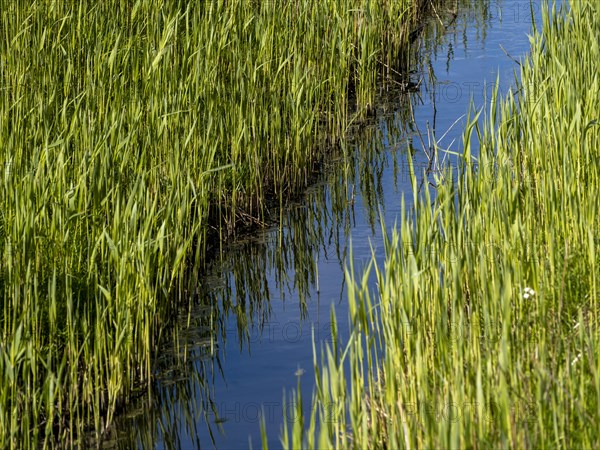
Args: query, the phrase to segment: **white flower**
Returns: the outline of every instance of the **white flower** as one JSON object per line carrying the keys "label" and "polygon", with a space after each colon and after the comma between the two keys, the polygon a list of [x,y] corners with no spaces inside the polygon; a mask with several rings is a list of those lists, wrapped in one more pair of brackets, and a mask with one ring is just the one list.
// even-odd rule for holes
{"label": "white flower", "polygon": [[525,287],[523,292],[523,298],[525,299],[529,299],[529,298],[534,296],[535,295],[535,291],[531,288],[529,287]]}

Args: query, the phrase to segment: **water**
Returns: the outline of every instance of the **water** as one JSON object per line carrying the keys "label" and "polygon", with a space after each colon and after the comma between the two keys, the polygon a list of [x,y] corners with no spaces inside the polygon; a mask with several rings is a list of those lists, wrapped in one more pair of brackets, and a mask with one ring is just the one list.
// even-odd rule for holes
{"label": "water", "polygon": [[[307,401],[303,406],[307,412],[314,384],[313,365],[313,343],[331,342],[330,314],[335,307],[341,342],[348,336],[345,267],[352,261],[358,274],[369,262],[373,253],[380,262],[383,256],[383,242],[379,214],[383,216],[387,229],[400,219],[403,197],[408,207],[412,202],[411,179],[406,158],[411,157],[418,174],[429,165],[427,152],[434,134],[440,147],[460,153],[469,106],[484,108],[497,79],[501,95],[513,88],[519,59],[528,53],[533,11],[536,22],[540,20],[542,4],[520,0],[507,1],[463,0],[454,21],[450,4],[438,12],[443,23],[451,25],[445,30],[435,16],[427,25],[421,40],[420,62],[416,63],[412,81],[421,83],[419,92],[409,93],[393,90],[381,93],[377,120],[355,132],[343,152],[327,165],[322,181],[309,189],[301,200],[278,213],[280,225],[237,241],[214,266],[199,295],[198,305],[189,316],[181,317],[181,325],[160,351],[152,397],[144,396],[116,422],[108,447],[129,448],[261,448],[260,427],[261,417],[266,425],[269,448],[280,448],[279,436],[283,420],[296,421],[296,412],[284,409],[284,396],[300,386]],[[435,173],[425,178],[418,176],[418,184],[434,182]]]}

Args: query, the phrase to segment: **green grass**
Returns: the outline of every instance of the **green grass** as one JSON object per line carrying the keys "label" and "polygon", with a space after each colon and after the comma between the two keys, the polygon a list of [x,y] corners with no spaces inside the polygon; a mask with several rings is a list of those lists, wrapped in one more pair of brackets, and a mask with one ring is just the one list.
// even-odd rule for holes
{"label": "green grass", "polygon": [[[547,7],[540,32],[533,37],[531,53],[521,70],[521,90],[500,100],[495,94],[489,109],[472,118],[464,134],[465,149],[457,179],[441,182],[432,203],[429,191],[417,198],[414,210],[406,210],[396,229],[387,233],[385,265],[372,264],[362,276],[348,267],[351,337],[347,343],[329,345],[315,353],[316,390],[313,396],[314,412],[282,430],[284,447],[358,448],[594,448],[599,441],[600,401],[599,220],[600,77],[598,73],[600,16],[596,2],[582,0],[561,8]],[[470,152],[470,143],[478,138],[481,149],[476,159]],[[368,289],[368,277],[376,276],[377,291]]]}
{"label": "green grass", "polygon": [[327,147],[341,141],[352,118],[364,116],[373,105],[377,84],[406,63],[408,34],[422,1],[351,0],[258,2],[248,0],[185,2],[170,0],[75,2],[44,0],[5,2],[0,13],[0,327],[0,447],[75,445],[87,425],[98,436],[135,389],[151,379],[155,346],[177,307],[192,301],[199,268],[205,257],[210,229],[217,242],[232,233],[239,220],[260,221],[268,198],[283,202],[310,179],[313,165]]}

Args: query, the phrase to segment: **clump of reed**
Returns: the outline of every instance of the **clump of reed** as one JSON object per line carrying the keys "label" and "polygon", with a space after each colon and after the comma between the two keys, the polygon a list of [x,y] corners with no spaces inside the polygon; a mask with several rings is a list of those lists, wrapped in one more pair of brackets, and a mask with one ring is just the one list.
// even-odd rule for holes
{"label": "clump of reed", "polygon": [[[559,7],[547,6],[540,31],[532,39],[531,54],[521,67],[519,91],[500,99],[494,94],[489,110],[471,119],[464,135],[464,152],[456,179],[439,183],[434,201],[428,192],[414,198],[415,208],[405,212],[398,226],[386,236],[386,260],[382,268],[374,263],[362,276],[348,267],[350,318],[353,331],[348,342],[328,344],[315,359],[316,387],[313,413],[283,429],[284,447],[333,448],[593,448],[599,440],[600,409],[599,211],[600,167],[597,162],[600,145],[599,110],[600,16],[597,3],[583,0]],[[473,156],[470,143],[478,139],[481,153]],[[369,289],[369,276],[377,278],[376,292]]]}
{"label": "clump of reed", "polygon": [[377,81],[388,71],[404,62],[411,23],[422,0],[232,1],[181,2],[173,0],[124,2],[72,2],[39,0],[5,3],[0,14],[0,177],[0,447],[31,447],[40,443],[74,445],[87,424],[100,435],[120,405],[152,376],[152,353],[175,308],[192,300],[196,278],[183,275],[196,272],[205,255],[210,224],[216,226],[219,237],[231,233],[238,218],[260,219],[266,198],[283,199],[306,180],[322,146],[342,139],[353,109],[361,116],[371,107]]}

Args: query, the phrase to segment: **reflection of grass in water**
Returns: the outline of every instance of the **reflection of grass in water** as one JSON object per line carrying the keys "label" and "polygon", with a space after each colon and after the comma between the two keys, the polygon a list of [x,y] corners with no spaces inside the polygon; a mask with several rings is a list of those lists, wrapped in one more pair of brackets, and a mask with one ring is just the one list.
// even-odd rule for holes
{"label": "reflection of grass in water", "polygon": [[[180,317],[178,321],[189,324],[184,328],[173,329],[160,348],[155,364],[155,377],[153,383],[127,408],[127,412],[119,416],[107,435],[103,439],[103,446],[127,449],[136,447],[153,448],[159,440],[165,443],[172,448],[181,448],[181,438],[193,443],[198,448],[210,443],[199,441],[199,427],[205,428],[213,441],[215,433],[220,432],[219,426],[221,422],[216,401],[213,397],[211,385],[215,376],[223,376],[217,346],[214,337],[213,311],[205,307],[194,307],[190,315]],[[94,442],[87,443],[91,448]]]}
{"label": "reflection of grass in water", "polygon": [[[479,447],[534,448],[539,447],[590,448],[597,444],[600,407],[598,271],[600,166],[596,163],[600,140],[597,62],[600,58],[600,16],[593,1],[570,2],[570,12],[545,13],[541,35],[535,37],[530,58],[522,70],[522,93],[503,99],[498,116],[493,102],[486,121],[471,120],[465,133],[467,145],[458,178],[439,185],[433,207],[427,190],[416,204],[414,219],[403,218],[397,229],[387,234],[385,265],[371,267],[378,280],[376,293],[370,292],[365,281],[370,274],[357,275],[351,265],[348,270],[350,315],[354,330],[347,344],[325,348],[316,367],[315,411],[284,430],[284,445],[289,448],[303,442],[307,448],[452,448]],[[475,165],[468,145],[477,131],[481,150]],[[380,342],[384,348],[383,355],[375,350]]]}
{"label": "reflection of grass in water", "polygon": [[[272,297],[277,297],[277,301],[298,301],[301,310],[300,321],[310,298],[315,295],[315,288],[318,278],[318,262],[315,255],[333,250],[338,254],[329,254],[328,258],[337,259],[342,270],[347,255],[349,230],[352,225],[353,206],[348,200],[352,191],[347,184],[358,185],[366,209],[376,210],[384,199],[379,195],[369,193],[370,189],[381,184],[381,173],[390,163],[383,147],[381,130],[374,125],[352,134],[347,146],[352,149],[326,167],[322,175],[323,180],[308,190],[304,197],[286,207],[282,212],[279,228],[237,239],[224,249],[227,255],[222,262],[216,261],[206,277],[199,301],[203,304],[221,305],[212,312],[213,323],[209,326],[193,313],[191,325],[187,325],[187,317],[178,321],[180,326],[166,341],[182,346],[181,342],[189,342],[188,346],[207,349],[211,345],[217,345],[219,340],[235,339],[241,348],[250,351],[258,332],[265,339],[274,328],[264,329],[270,318]],[[163,362],[157,361],[156,376],[158,380],[152,392],[152,402],[145,395],[135,409],[138,414],[118,420],[113,431],[115,445],[126,449],[139,439],[148,447],[160,437],[166,442],[179,442],[184,427],[188,438],[195,439],[193,426],[208,427],[210,433],[219,433],[219,411],[213,409],[219,402],[209,397],[211,380],[219,374],[212,367],[219,369],[218,361],[209,362],[210,358],[224,357],[223,348],[217,353],[205,353],[206,360],[199,369],[189,361],[188,350],[173,353],[168,347],[160,351]],[[386,132],[395,136],[401,136],[396,116],[379,118],[387,122]],[[199,404],[189,393],[175,399],[174,392],[188,392],[194,383],[198,384],[194,389],[203,390],[203,403]],[[186,333],[204,328],[205,335],[187,338]],[[230,315],[236,318],[236,327],[227,329],[226,325]],[[181,418],[178,430],[172,417]],[[370,165],[381,168],[374,171],[369,169]],[[339,286],[341,296],[343,286]]]}

